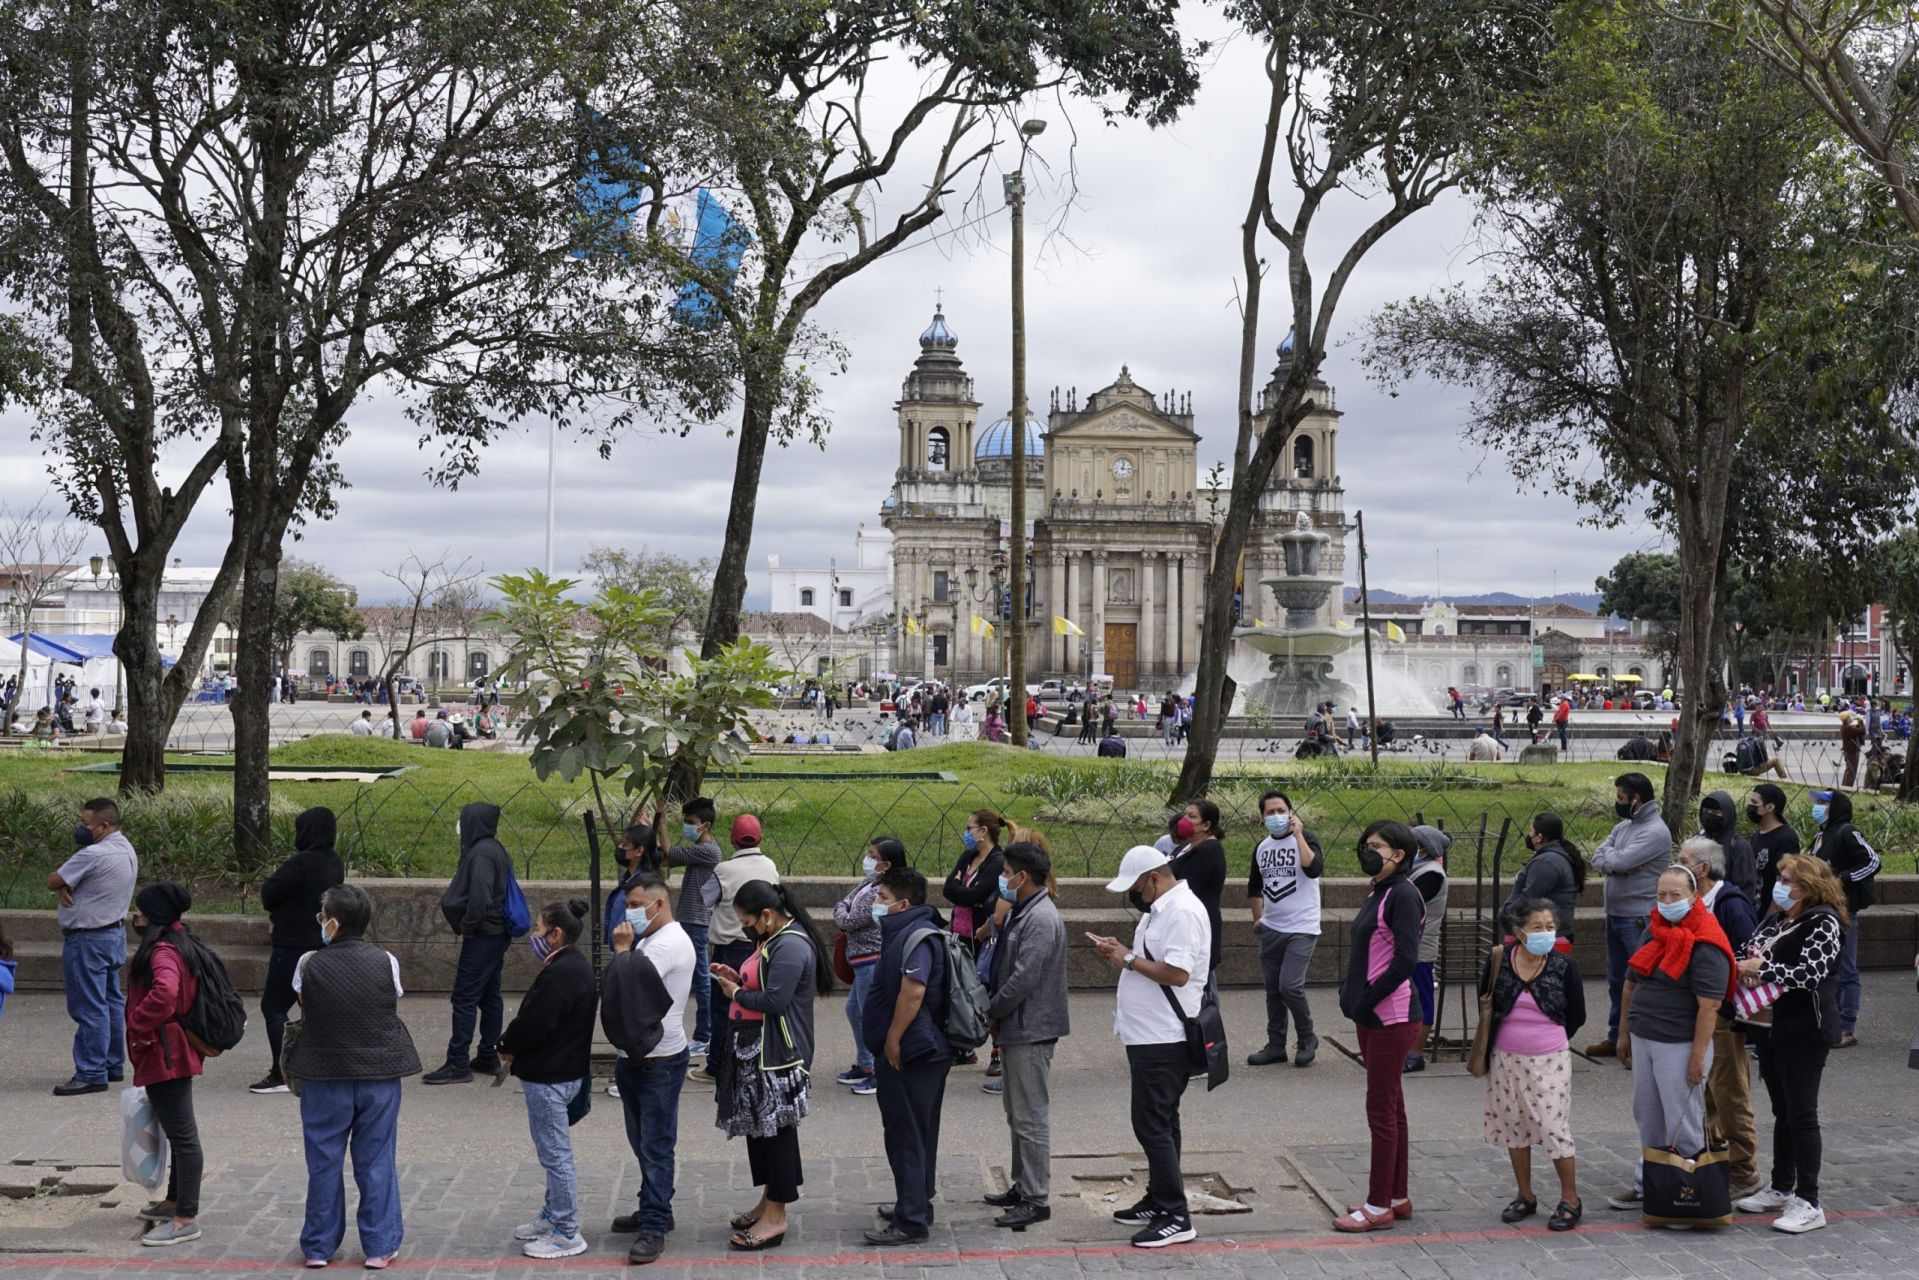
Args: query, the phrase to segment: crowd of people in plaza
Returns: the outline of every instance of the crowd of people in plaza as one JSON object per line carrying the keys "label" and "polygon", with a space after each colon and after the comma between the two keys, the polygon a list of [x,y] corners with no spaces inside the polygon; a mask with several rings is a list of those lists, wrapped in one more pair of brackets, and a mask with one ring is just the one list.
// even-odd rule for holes
{"label": "crowd of people in plaza", "polygon": [[[364,1265],[387,1267],[405,1236],[395,1143],[407,1076],[442,1088],[515,1076],[546,1187],[539,1213],[512,1233],[527,1258],[570,1258],[588,1249],[570,1133],[590,1108],[595,1026],[617,1051],[611,1085],[642,1180],[635,1207],[612,1222],[633,1264],[658,1260],[671,1236],[683,1085],[696,1070],[714,1085],[714,1125],[744,1145],[758,1201],[729,1220],[729,1247],[745,1253],[781,1247],[806,1180],[801,1130],[824,1080],[874,1098],[895,1192],[865,1237],[882,1249],[930,1238],[944,1097],[956,1069],[986,1063],[982,1089],[1003,1098],[1011,1185],[984,1197],[999,1227],[1021,1230],[1051,1217],[1051,1070],[1069,1034],[1069,940],[1046,835],[984,809],[969,814],[951,870],[936,885],[901,840],[877,834],[825,930],[783,880],[756,815],[736,814],[721,845],[716,805],[701,797],[682,805],[676,835],[661,812],[618,833],[619,875],[604,902],[525,903],[493,804],[466,804],[458,820],[459,863],[439,905],[459,944],[449,1042],[428,1071],[402,1019],[400,962],[369,939],[374,904],[346,875],[329,809],[299,815],[294,850],[260,889],[273,931],[262,1009],[269,1068],[254,1093],[298,1092],[309,1179],[300,1250],[307,1267],[328,1266],[345,1239],[344,1163],[352,1153]],[[1586,1215],[1574,1157],[1572,1047],[1588,1016],[1574,950],[1577,899],[1591,877],[1604,879],[1607,1004],[1605,1036],[1583,1051],[1632,1071],[1634,1116],[1647,1157],[1725,1151],[1730,1195],[1789,1234],[1821,1228],[1819,1097],[1828,1052],[1858,1043],[1857,917],[1874,903],[1878,863],[1842,792],[1812,792],[1815,843],[1802,853],[1779,786],[1757,785],[1740,808],[1725,791],[1701,799],[1696,833],[1675,845],[1645,774],[1615,779],[1616,825],[1588,857],[1554,812],[1537,813],[1479,981],[1483,1010],[1472,1063],[1484,1084],[1484,1140],[1507,1152],[1516,1188],[1505,1223],[1539,1214],[1531,1152],[1542,1149],[1559,1184],[1547,1227],[1573,1231]],[[103,1093],[131,1069],[170,1145],[165,1194],[140,1210],[151,1248],[198,1240],[205,1159],[192,1085],[209,1050],[195,1011],[227,985],[216,957],[188,926],[192,894],[171,880],[145,882],[111,798],[84,804],[70,857],[47,881],[58,900],[74,1071],[56,1096]],[[1224,1079],[1218,993],[1228,875],[1229,817],[1205,798],[1185,805],[1156,840],[1128,849],[1106,888],[1139,913],[1130,939],[1083,934],[1116,977],[1114,1029],[1128,1064],[1131,1127],[1149,1170],[1143,1196],[1112,1215],[1141,1249],[1181,1244],[1197,1236],[1180,1171],[1182,1098],[1194,1080]],[[1354,850],[1367,893],[1350,918],[1337,1003],[1358,1044],[1371,1149],[1365,1197],[1330,1224],[1341,1233],[1384,1231],[1410,1216],[1413,1150],[1402,1081],[1426,1067],[1449,882],[1446,832],[1382,819],[1367,825]],[[1248,1066],[1311,1068],[1322,1043],[1306,980],[1322,932],[1325,850],[1282,789],[1261,796],[1246,896],[1266,998],[1264,1039]],[[817,1062],[817,1014],[841,980],[854,1061],[831,1078]],[[507,952],[523,936],[540,968],[509,1020],[501,984]],[[1747,1045],[1752,1045],[1775,1124],[1770,1171],[1762,1174]],[[598,976],[581,945],[596,910],[612,956]],[[1659,1220],[1643,1178],[1605,1201]],[[0,936],[0,998],[12,978]]]}

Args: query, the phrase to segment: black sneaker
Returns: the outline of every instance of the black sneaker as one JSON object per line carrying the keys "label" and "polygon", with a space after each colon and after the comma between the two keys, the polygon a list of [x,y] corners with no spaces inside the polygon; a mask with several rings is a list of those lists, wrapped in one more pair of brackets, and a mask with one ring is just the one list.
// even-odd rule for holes
{"label": "black sneaker", "polygon": [[1319,1043],[1319,1038],[1315,1035],[1301,1041],[1297,1048],[1294,1059],[1294,1067],[1303,1068],[1312,1064],[1315,1059]]}
{"label": "black sneaker", "polygon": [[497,1056],[475,1058],[471,1065],[471,1069],[476,1075],[497,1076],[504,1074],[505,1066]]}
{"label": "black sneaker", "polygon": [[424,1074],[421,1081],[427,1085],[441,1085],[472,1082],[474,1078],[473,1070],[447,1064],[434,1071]]}
{"label": "black sneaker", "polygon": [[1274,1044],[1270,1043],[1260,1050],[1248,1056],[1246,1060],[1248,1065],[1259,1066],[1286,1063],[1288,1055],[1284,1043]]}
{"label": "black sneaker", "polygon": [[1006,1192],[982,1196],[982,1202],[987,1205],[1004,1209],[1011,1208],[1023,1202],[1024,1198],[1017,1184],[1013,1184]]}
{"label": "black sneaker", "polygon": [[664,1237],[653,1235],[640,1235],[629,1249],[627,1260],[629,1264],[636,1265],[650,1264],[658,1259],[663,1252],[666,1244]]}
{"label": "black sneaker", "polygon": [[58,1097],[67,1097],[106,1092],[108,1088],[107,1082],[86,1082],[75,1077],[52,1088],[52,1095]]}
{"label": "black sneaker", "polygon": [[256,1094],[273,1094],[290,1092],[290,1088],[285,1080],[276,1073],[268,1075],[249,1087],[249,1092]]}
{"label": "black sneaker", "polygon": [[1143,1199],[1131,1207],[1117,1211],[1112,1214],[1112,1220],[1120,1225],[1140,1227],[1149,1226],[1162,1216],[1151,1208],[1149,1201]]}
{"label": "black sneaker", "polygon": [[1144,1248],[1156,1248],[1193,1241],[1196,1237],[1196,1231],[1188,1215],[1169,1216],[1160,1217],[1134,1234],[1131,1239],[1132,1246]]}

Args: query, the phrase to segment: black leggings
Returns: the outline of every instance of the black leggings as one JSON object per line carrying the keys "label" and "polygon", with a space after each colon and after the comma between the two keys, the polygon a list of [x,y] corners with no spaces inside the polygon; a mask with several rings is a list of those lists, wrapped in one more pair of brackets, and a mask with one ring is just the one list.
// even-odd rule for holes
{"label": "black leggings", "polygon": [[1829,1048],[1823,1041],[1784,1040],[1771,1037],[1757,1049],[1761,1075],[1768,1092],[1775,1119],[1775,1149],[1772,1176],[1773,1189],[1798,1196],[1815,1207],[1819,1205],[1818,1182],[1823,1148],[1818,1113],[1819,1091]]}
{"label": "black leggings", "polygon": [[175,1216],[184,1220],[198,1217],[203,1169],[203,1158],[193,1106],[191,1077],[146,1085],[148,1100],[170,1144],[169,1178],[166,1199],[175,1204]]}
{"label": "black leggings", "polygon": [[298,948],[274,946],[270,953],[261,1005],[268,1046],[271,1056],[269,1075],[276,1078],[281,1077],[281,1059],[284,1029],[290,1012],[298,1001],[292,983],[297,964],[304,951]]}
{"label": "black leggings", "polygon": [[799,1199],[803,1176],[797,1126],[784,1126],[769,1138],[747,1137],[746,1142],[752,1179],[755,1185],[763,1187],[767,1198],[771,1203],[789,1204]]}

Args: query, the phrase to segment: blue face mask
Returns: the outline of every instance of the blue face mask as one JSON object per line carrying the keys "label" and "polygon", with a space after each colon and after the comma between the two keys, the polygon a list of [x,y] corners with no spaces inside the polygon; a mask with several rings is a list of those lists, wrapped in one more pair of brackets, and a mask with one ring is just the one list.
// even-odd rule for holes
{"label": "blue face mask", "polygon": [[1551,931],[1525,933],[1524,944],[1527,951],[1534,956],[1543,957],[1549,954],[1553,949],[1557,939],[1556,932]]}
{"label": "blue face mask", "polygon": [[1668,923],[1677,924],[1691,912],[1694,904],[1693,899],[1681,902],[1672,903],[1666,902],[1660,902],[1656,904],[1660,914]]}
{"label": "blue face mask", "polygon": [[880,923],[889,912],[889,904],[875,902],[870,907],[872,918],[876,924]]}
{"label": "blue face mask", "polygon": [[698,842],[701,836],[700,825],[695,823],[683,823],[683,838],[689,842]]}
{"label": "blue face mask", "polygon": [[538,960],[543,962],[552,954],[554,947],[545,935],[531,935],[529,941],[533,952]]}
{"label": "blue face mask", "polygon": [[1017,902],[1017,895],[1004,874],[998,876],[997,889],[999,897],[1009,902]]}
{"label": "blue face mask", "polygon": [[1794,903],[1793,891],[1791,886],[1782,882],[1775,882],[1771,892],[1773,902],[1782,911],[1789,911]]}
{"label": "blue face mask", "polygon": [[1291,820],[1290,815],[1281,813],[1273,813],[1265,816],[1263,820],[1266,829],[1275,839],[1284,836],[1289,829]]}
{"label": "blue face mask", "polygon": [[963,831],[962,838],[963,847],[970,853],[976,851],[978,842],[976,837],[972,829],[969,828]]}
{"label": "blue face mask", "polygon": [[331,932],[327,929],[325,924],[322,924],[321,929],[322,945],[330,945],[337,935],[337,928]]}
{"label": "blue face mask", "polygon": [[650,928],[650,921],[644,907],[627,907],[624,914],[626,922],[632,929],[636,936],[644,935]]}
{"label": "blue face mask", "polygon": [[1829,810],[1827,805],[1816,804],[1811,807],[1811,813],[1816,824],[1823,826],[1827,819]]}
{"label": "blue face mask", "polygon": [[870,856],[862,858],[862,872],[865,877],[870,878],[874,876],[878,869],[878,864],[877,860]]}

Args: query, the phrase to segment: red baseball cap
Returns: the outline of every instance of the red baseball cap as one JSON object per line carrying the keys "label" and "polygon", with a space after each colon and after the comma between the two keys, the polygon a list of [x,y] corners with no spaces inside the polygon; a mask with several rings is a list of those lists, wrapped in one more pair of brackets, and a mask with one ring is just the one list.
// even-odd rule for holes
{"label": "red baseball cap", "polygon": [[749,814],[743,814],[736,817],[731,827],[731,838],[737,844],[744,842],[757,844],[762,836],[761,824],[757,817]]}

